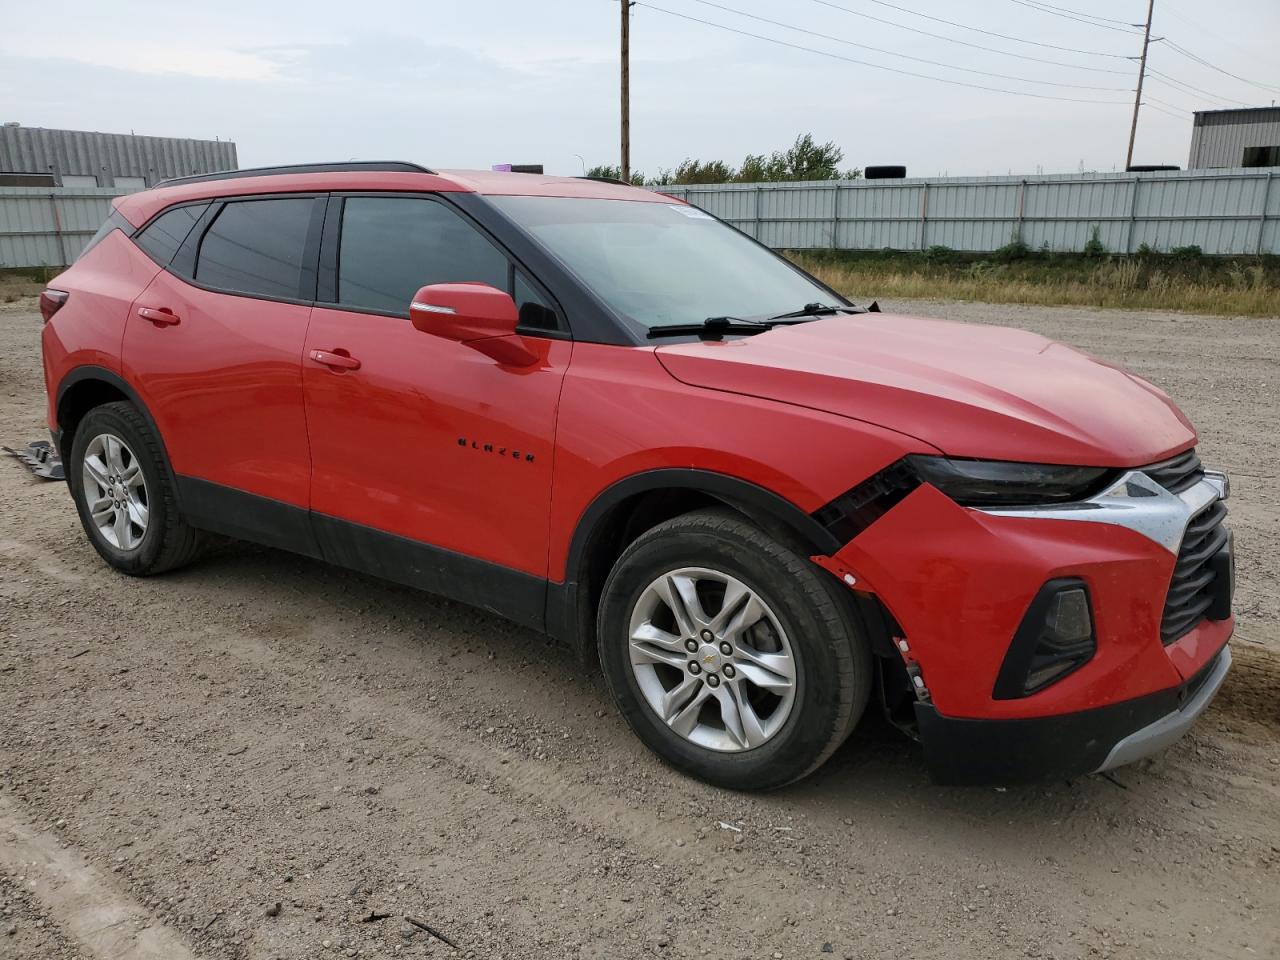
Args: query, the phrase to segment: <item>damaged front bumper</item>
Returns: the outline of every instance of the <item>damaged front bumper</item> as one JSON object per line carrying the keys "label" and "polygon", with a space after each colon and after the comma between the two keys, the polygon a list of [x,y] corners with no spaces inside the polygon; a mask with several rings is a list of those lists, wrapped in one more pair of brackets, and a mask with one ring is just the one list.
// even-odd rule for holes
{"label": "damaged front bumper", "polygon": [[1053,778],[1065,779],[1112,770],[1164,749],[1181,737],[1205,710],[1225,680],[1233,658],[1225,645],[1195,677],[1180,686],[1119,703],[1072,713],[1051,716],[1001,720],[944,717],[932,704],[916,701],[915,713],[928,770],[933,781],[942,784],[1017,784]]}
{"label": "damaged front bumper", "polygon": [[[1226,645],[1235,627],[1230,612],[1231,551],[1229,530],[1212,543],[1214,575],[1224,578],[1209,610],[1191,625],[1169,633],[1171,586],[1180,582],[1197,517],[1212,517],[1219,527],[1228,485],[1225,476],[1209,472],[1186,490],[1172,494],[1140,470],[1130,471],[1088,502],[1031,509],[981,510],[962,507],[928,484],[919,485],[832,556],[813,558],[853,589],[875,594],[901,629],[893,644],[905,663],[915,697],[913,711],[931,777],[943,783],[1014,783],[1112,770],[1170,745],[1192,725],[1220,688],[1232,661]],[[1062,581],[1087,590],[1095,645],[1086,660],[1046,685],[1012,693],[999,681],[1038,593]]]}

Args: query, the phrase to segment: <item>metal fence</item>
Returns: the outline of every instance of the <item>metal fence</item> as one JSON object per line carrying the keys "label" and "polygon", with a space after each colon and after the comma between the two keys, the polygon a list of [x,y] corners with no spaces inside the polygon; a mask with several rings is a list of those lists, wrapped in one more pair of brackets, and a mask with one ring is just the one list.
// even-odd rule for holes
{"label": "metal fence", "polygon": [[112,198],[124,195],[125,191],[107,188],[0,187],[0,268],[11,267],[63,266],[73,261],[110,213]]}
{"label": "metal fence", "polygon": [[[1196,244],[1207,254],[1280,254],[1280,169],[1035,177],[955,178],[660,187],[661,191],[687,200],[741,228],[769,246],[781,249],[924,250],[937,245],[965,251],[993,251],[1018,236],[1031,248],[1079,252],[1094,234],[1111,253],[1136,253],[1143,244],[1159,252]],[[111,199],[125,192],[106,188],[0,187],[0,267],[62,266],[72,261],[109,213]]]}
{"label": "metal fence", "polygon": [[921,179],[655,187],[659,191],[684,199],[735,225],[769,246],[781,249],[924,250],[937,245],[965,251],[994,251],[1017,237],[1034,250],[1081,251],[1094,234],[1110,253],[1135,253],[1144,245],[1159,252],[1194,245],[1207,254],[1280,254],[1280,168],[1133,174]]}

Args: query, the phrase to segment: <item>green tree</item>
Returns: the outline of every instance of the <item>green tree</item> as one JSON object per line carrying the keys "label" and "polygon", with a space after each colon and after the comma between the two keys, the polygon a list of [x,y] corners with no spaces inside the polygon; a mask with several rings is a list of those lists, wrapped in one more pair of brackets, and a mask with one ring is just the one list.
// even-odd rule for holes
{"label": "green tree", "polygon": [[[636,185],[657,186],[671,184],[713,184],[730,182],[751,183],[816,180],[857,179],[863,174],[860,168],[851,168],[842,172],[838,167],[844,158],[842,149],[832,141],[819,144],[809,132],[798,136],[788,149],[765,154],[748,154],[737,169],[721,160],[704,161],[688,157],[673,170],[660,170],[657,176],[647,180],[640,173],[632,173],[631,182]],[[591,169],[587,175],[619,178],[619,167],[598,166]]]}
{"label": "green tree", "polygon": [[762,154],[750,154],[745,158],[734,179],[738,182],[748,183],[773,182],[787,179],[785,161],[778,151],[768,157]]}
{"label": "green tree", "polygon": [[832,180],[842,178],[838,168],[844,157],[843,152],[832,140],[820,145],[815,142],[811,134],[806,133],[797,137],[793,145],[781,155],[787,172],[785,179],[794,181],[811,180]]}
{"label": "green tree", "polygon": [[[622,179],[620,166],[598,165],[588,169],[585,176],[596,178],[618,180]],[[649,183],[642,172],[632,171],[629,183],[635,186],[644,186]],[[657,183],[666,181],[653,181]]]}
{"label": "green tree", "polygon": [[712,184],[728,182],[734,178],[734,169],[727,164],[718,160],[705,162],[694,159],[685,159],[673,171],[671,182],[675,184]]}

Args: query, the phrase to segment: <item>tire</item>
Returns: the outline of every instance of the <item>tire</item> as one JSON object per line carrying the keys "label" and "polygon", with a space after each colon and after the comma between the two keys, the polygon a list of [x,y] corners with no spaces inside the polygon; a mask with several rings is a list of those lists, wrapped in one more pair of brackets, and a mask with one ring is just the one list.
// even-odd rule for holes
{"label": "tire", "polygon": [[[872,672],[869,634],[845,588],[801,554],[761,531],[734,511],[715,509],[685,514],[649,530],[626,548],[606,581],[598,614],[598,643],[604,676],[615,703],[640,740],[677,770],[715,785],[738,790],[771,790],[802,778],[820,766],[852,732],[868,701]],[[730,604],[738,611],[726,621],[715,622]],[[697,635],[697,652],[688,649],[690,626]],[[674,603],[683,605],[687,615],[682,623]],[[685,602],[692,582],[696,605]],[[735,631],[734,622],[751,624]]]}
{"label": "tire", "polygon": [[[102,405],[88,412],[76,429],[67,466],[67,480],[84,530],[95,550],[112,568],[133,576],[150,576],[180,567],[196,559],[203,545],[203,536],[183,520],[177,506],[175,484],[157,436],[140,412],[130,403],[122,401]],[[125,506],[101,511],[99,517],[107,516],[105,532],[93,513],[94,507],[111,501]],[[107,488],[93,478],[105,470],[112,481]],[[123,512],[127,521],[118,525],[113,521]],[[115,477],[127,477],[123,483],[114,482]]]}

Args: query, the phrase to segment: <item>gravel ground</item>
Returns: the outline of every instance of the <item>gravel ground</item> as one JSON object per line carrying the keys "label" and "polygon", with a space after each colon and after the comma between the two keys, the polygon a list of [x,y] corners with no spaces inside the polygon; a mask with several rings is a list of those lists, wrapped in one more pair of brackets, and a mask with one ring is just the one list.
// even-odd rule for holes
{"label": "gravel ground", "polygon": [[[814,778],[770,796],[733,795],[677,776],[648,754],[613,714],[599,679],[538,636],[465,607],[263,548],[229,545],[196,566],[155,580],[128,580],[106,569],[84,540],[63,484],[35,482],[17,463],[0,463],[0,957],[107,956],[101,948],[68,942],[69,922],[41,905],[67,900],[65,878],[31,877],[5,853],[5,839],[34,831],[85,859],[99,895],[178,936],[196,956],[223,958],[409,957],[560,958],[702,957],[1263,958],[1280,956],[1280,505],[1276,492],[1279,332],[1269,321],[915,302],[916,313],[1027,326],[1129,365],[1170,391],[1202,429],[1204,459],[1233,473],[1232,519],[1240,556],[1238,667],[1198,729],[1162,756],[1104,778],[1005,790],[936,788],[927,783],[917,749],[870,719]],[[44,436],[37,316],[30,300],[0,308],[0,441],[11,445]],[[407,924],[416,917],[454,944]]]}

